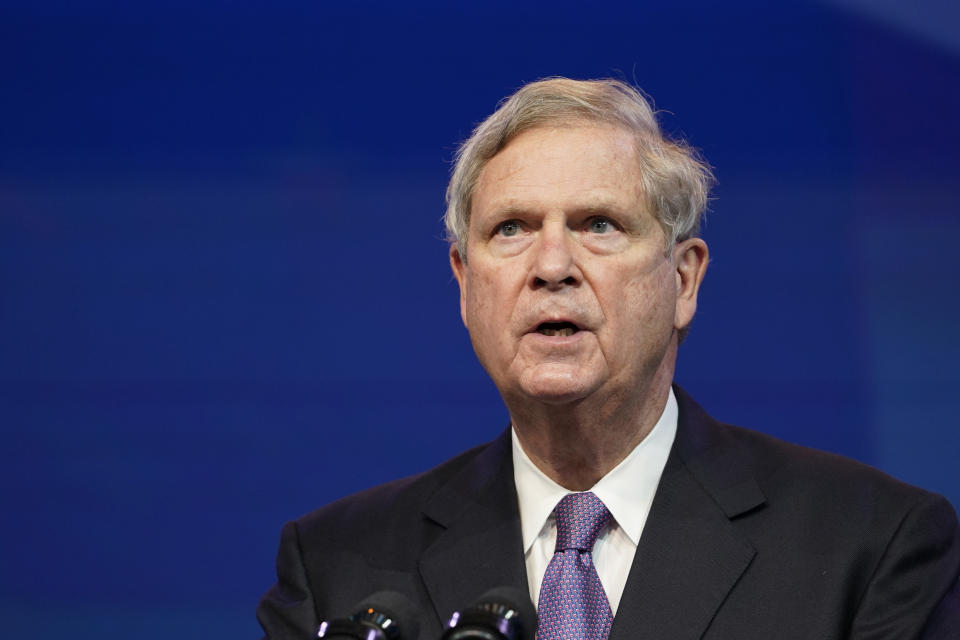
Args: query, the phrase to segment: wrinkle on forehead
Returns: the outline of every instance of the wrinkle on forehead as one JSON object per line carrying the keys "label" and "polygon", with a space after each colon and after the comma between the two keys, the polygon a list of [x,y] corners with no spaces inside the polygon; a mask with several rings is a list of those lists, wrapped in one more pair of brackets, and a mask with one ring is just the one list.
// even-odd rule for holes
{"label": "wrinkle on forehead", "polygon": [[[584,216],[615,213],[632,215],[646,227],[646,222],[655,220],[647,210],[641,183],[636,177],[640,166],[635,138],[631,132],[612,125],[588,123],[583,126],[541,127],[530,129],[517,136],[484,166],[473,195],[471,222],[475,216],[509,217],[560,209],[568,214]],[[561,152],[543,153],[543,148],[555,146],[555,137],[561,135],[570,138],[571,131],[585,142],[581,146],[566,144]],[[585,157],[593,162],[586,163],[597,168],[584,174],[581,169]],[[605,138],[610,144],[606,145],[585,144],[599,137]],[[509,182],[510,190],[506,194],[500,186]]]}

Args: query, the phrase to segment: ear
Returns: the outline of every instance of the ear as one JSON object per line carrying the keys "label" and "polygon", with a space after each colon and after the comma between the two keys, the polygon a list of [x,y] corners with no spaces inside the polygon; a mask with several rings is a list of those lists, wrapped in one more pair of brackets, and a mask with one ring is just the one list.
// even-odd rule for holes
{"label": "ear", "polygon": [[696,311],[698,292],[706,271],[709,255],[707,244],[701,238],[691,238],[676,244],[673,250],[673,260],[676,270],[676,288],[675,327],[679,332],[686,328],[692,320]]}
{"label": "ear", "polygon": [[460,293],[460,308],[461,316],[464,326],[469,329],[467,321],[466,306],[467,280],[467,266],[464,261],[459,252],[456,244],[451,244],[449,252],[450,264],[455,278],[458,282]]}

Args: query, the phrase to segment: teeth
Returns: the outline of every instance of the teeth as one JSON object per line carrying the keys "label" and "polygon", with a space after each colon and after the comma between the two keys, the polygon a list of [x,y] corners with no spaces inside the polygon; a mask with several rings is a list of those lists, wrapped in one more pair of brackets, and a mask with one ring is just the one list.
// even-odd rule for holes
{"label": "teeth", "polygon": [[574,329],[570,327],[556,328],[545,327],[541,327],[538,332],[547,336],[569,336],[574,334]]}

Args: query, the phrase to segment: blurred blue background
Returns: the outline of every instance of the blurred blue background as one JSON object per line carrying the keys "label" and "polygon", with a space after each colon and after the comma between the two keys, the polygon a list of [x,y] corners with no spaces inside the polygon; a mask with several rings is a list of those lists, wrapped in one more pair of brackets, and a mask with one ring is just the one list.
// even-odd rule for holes
{"label": "blurred blue background", "polygon": [[441,229],[442,197],[454,145],[518,85],[545,76],[616,77],[636,83],[654,98],[666,130],[689,139],[716,168],[719,181],[705,233],[713,257],[694,330],[682,349],[677,379],[716,417],[854,457],[960,502],[957,302],[960,157],[960,6],[953,2],[849,0],[800,4],[684,1],[672,3],[471,3],[5,2],[0,6],[0,610],[7,637],[136,638],[259,637],[252,610],[270,583],[281,523],[344,494],[426,468],[499,432],[508,420],[497,394],[475,360],[460,319]]}

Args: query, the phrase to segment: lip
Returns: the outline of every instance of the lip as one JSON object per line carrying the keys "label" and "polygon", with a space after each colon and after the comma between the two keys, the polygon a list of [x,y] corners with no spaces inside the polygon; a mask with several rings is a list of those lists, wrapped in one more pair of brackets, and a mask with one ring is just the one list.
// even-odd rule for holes
{"label": "lip", "polygon": [[581,330],[568,336],[560,336],[562,335],[550,336],[544,335],[534,331],[530,333],[526,334],[525,338],[536,344],[544,346],[558,347],[570,345],[575,345],[582,341],[587,331]]}
{"label": "lip", "polygon": [[[526,331],[527,334],[532,334],[543,337],[572,337],[589,330],[583,323],[569,317],[561,316],[551,316],[537,319]],[[538,329],[541,325],[546,323],[561,324],[566,323],[571,324],[577,327],[578,331],[570,336],[545,336],[539,333]]]}
{"label": "lip", "polygon": [[[530,340],[533,344],[545,347],[559,347],[576,345],[583,340],[584,335],[590,331],[582,323],[568,317],[562,316],[552,316],[538,319],[536,323],[531,326],[526,333],[525,337]],[[538,331],[538,327],[545,323],[568,323],[576,326],[578,330],[574,333],[570,335],[556,335],[550,336],[543,334]]]}

